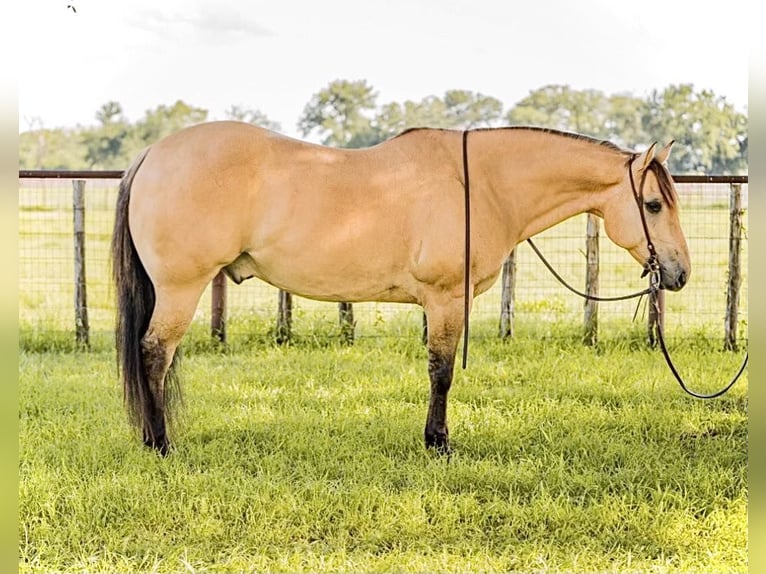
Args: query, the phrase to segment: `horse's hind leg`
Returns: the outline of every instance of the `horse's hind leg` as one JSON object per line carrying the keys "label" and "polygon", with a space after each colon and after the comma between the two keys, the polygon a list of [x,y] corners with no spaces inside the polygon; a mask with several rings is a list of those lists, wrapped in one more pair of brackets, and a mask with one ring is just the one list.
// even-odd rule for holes
{"label": "horse's hind leg", "polygon": [[428,367],[430,383],[430,397],[425,432],[425,444],[427,448],[434,448],[438,452],[445,454],[450,453],[447,422],[447,396],[452,383],[456,351],[463,323],[463,314],[462,299],[452,299],[445,305],[426,305],[427,329],[427,342],[429,358]]}
{"label": "horse's hind leg", "polygon": [[170,369],[175,352],[151,327],[141,340],[141,351],[148,384],[149,399],[143,415],[143,426],[142,431],[144,444],[157,450],[164,455],[168,453],[170,445],[167,434],[165,416],[167,399],[165,379]]}
{"label": "horse's hind leg", "polygon": [[173,364],[177,348],[193,317],[202,289],[159,289],[156,293],[155,305],[148,328],[141,340],[141,352],[146,376],[148,396],[143,399],[143,422],[142,426],[144,444],[155,449],[164,455],[169,452],[170,446],[166,425],[171,421],[174,395],[178,390],[172,387]]}

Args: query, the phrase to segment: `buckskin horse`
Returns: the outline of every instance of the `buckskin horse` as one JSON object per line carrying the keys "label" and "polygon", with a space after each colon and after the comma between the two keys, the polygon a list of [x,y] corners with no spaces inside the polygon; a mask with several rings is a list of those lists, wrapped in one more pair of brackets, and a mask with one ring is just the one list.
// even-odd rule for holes
{"label": "buckskin horse", "polygon": [[[653,265],[662,289],[679,290],[690,275],[690,258],[679,220],[677,195],[665,164],[673,142],[660,150],[654,143],[640,154],[585,136],[540,128],[514,127],[461,131],[417,128],[366,149],[337,149],[304,142],[248,124],[227,121],[201,124],[170,135],[141,152],[124,175],[119,190],[111,251],[118,312],[116,332],[117,353],[127,409],[147,445],[167,455],[173,402],[169,400],[177,348],[194,315],[202,291],[221,270],[237,284],[253,276],[298,296],[327,301],[382,301],[420,304],[426,315],[430,397],[425,428],[425,445],[448,453],[447,402],[459,340],[474,297],[489,289],[498,276],[504,261],[516,244],[576,214],[588,212],[602,217],[607,236],[645,267]],[[649,252],[646,232],[650,233],[654,248]]]}

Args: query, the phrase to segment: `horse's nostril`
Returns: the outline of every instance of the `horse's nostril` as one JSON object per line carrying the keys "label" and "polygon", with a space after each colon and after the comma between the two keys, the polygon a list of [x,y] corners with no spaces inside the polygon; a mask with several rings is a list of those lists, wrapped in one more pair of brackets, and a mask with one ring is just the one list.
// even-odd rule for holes
{"label": "horse's nostril", "polygon": [[677,280],[677,284],[679,288],[683,287],[686,284],[687,276],[686,272],[682,270],[679,274]]}

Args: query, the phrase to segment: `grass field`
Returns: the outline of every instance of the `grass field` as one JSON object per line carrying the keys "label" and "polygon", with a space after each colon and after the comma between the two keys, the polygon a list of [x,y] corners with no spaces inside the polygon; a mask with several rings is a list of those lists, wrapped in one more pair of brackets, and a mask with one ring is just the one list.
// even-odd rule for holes
{"label": "grass field", "polygon": [[[508,343],[481,336],[472,344],[468,371],[457,371],[449,411],[454,454],[449,461],[426,452],[421,442],[427,404],[426,354],[415,328],[407,336],[363,339],[352,347],[316,340],[285,347],[243,341],[223,351],[212,346],[202,328],[190,334],[184,359],[185,403],[173,453],[164,460],[142,447],[126,423],[113,357],[106,340],[90,352],[20,352],[20,572],[747,572],[747,376],[722,399],[704,403],[684,396],[672,380],[658,352],[646,350],[639,328],[591,349],[580,344],[579,330],[536,331],[529,325],[531,336]],[[707,339],[687,339],[673,349],[680,368],[701,391],[708,391],[735,372],[740,357],[711,347]],[[494,330],[493,322],[475,328]]]}
{"label": "grass field", "polygon": [[[526,246],[520,247],[516,297],[516,336],[506,343],[497,338],[499,295],[497,287],[475,301],[468,371],[457,370],[448,409],[453,456],[448,460],[427,452],[422,444],[429,389],[419,307],[372,304],[355,305],[358,340],[351,348],[339,343],[336,305],[296,299],[293,344],[281,348],[273,343],[277,290],[252,281],[229,289],[229,343],[225,348],[210,341],[208,293],[184,342],[185,403],[172,454],[164,460],[144,448],[126,423],[112,345],[113,307],[107,260],[114,188],[102,188],[88,193],[87,262],[91,349],[83,352],[74,343],[70,188],[42,187],[20,194],[19,339],[20,482],[19,567],[21,572],[496,572],[747,573],[747,372],[727,396],[704,403],[680,391],[658,351],[647,348],[644,322],[630,322],[636,302],[600,305],[600,342],[591,348],[581,344],[582,303],[555,282]],[[741,353],[722,352],[728,242],[727,203],[704,194],[683,196],[683,218],[695,270],[685,290],[667,296],[666,334],[677,367],[695,390],[709,393],[726,383],[740,365]],[[584,221],[575,217],[536,239],[564,276],[581,286],[584,274]],[[604,296],[641,289],[638,265],[603,238],[601,283]],[[747,274],[740,300],[740,342],[747,344]]]}

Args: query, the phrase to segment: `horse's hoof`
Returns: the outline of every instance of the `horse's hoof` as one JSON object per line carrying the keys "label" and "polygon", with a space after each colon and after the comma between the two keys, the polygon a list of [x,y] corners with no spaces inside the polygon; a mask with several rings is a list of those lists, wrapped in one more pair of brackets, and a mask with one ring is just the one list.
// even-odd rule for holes
{"label": "horse's hoof", "polygon": [[445,433],[426,433],[425,438],[425,444],[426,448],[433,451],[437,454],[450,457],[451,451],[449,444],[448,435]]}
{"label": "horse's hoof", "polygon": [[171,447],[170,442],[164,437],[159,440],[155,440],[144,438],[144,445],[156,451],[160,456],[165,457],[170,453]]}

